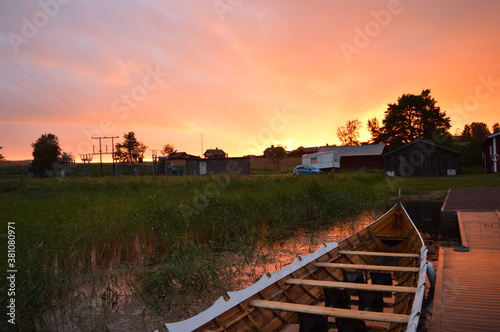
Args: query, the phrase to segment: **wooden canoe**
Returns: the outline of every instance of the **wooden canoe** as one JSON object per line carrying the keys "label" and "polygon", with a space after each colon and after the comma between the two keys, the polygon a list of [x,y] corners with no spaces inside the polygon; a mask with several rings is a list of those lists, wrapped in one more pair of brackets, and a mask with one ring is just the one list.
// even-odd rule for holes
{"label": "wooden canoe", "polygon": [[342,241],[325,244],[312,254],[298,257],[293,263],[281,270],[269,272],[253,285],[237,292],[230,292],[216,301],[211,307],[197,315],[186,320],[165,325],[168,331],[299,331],[341,331],[350,329],[377,331],[416,331],[418,324],[425,289],[427,262],[427,250],[419,233],[403,206],[399,202],[373,223]]}

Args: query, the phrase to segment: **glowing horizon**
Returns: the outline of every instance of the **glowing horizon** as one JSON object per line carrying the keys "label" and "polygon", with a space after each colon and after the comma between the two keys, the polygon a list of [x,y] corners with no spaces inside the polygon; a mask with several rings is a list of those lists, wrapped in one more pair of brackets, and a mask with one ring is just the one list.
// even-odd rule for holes
{"label": "glowing horizon", "polygon": [[[418,94],[428,88],[432,96],[451,119],[453,134],[471,122],[485,122],[489,128],[498,121],[500,105],[500,40],[499,1],[483,1],[480,6],[471,1],[457,3],[450,0],[433,3],[422,1],[398,0],[344,3],[269,1],[151,1],[146,3],[123,0],[110,2],[68,0],[44,0],[0,2],[0,97],[2,101],[0,116],[0,152],[9,160],[31,159],[32,145],[42,134],[51,133],[57,136],[63,151],[73,154],[78,162],[80,154],[92,152],[92,143],[98,151],[96,136],[118,136],[122,142],[124,133],[131,131],[150,149],[159,149],[170,143],[179,151],[201,156],[205,149],[219,147],[231,156],[260,155],[267,146],[280,144],[289,149],[339,143],[335,132],[349,120],[361,120],[360,141],[369,140],[366,121],[375,116],[381,121],[387,105],[406,93]],[[148,149],[146,160],[152,155]]]}

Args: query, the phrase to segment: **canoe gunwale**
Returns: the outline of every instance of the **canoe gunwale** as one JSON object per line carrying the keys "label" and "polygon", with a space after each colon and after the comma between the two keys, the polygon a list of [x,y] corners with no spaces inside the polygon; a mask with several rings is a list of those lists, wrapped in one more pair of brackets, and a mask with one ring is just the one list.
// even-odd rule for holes
{"label": "canoe gunwale", "polygon": [[424,246],[422,246],[421,251],[420,269],[418,282],[417,283],[417,291],[414,298],[412,308],[410,315],[410,319],[408,323],[407,332],[416,332],[417,330],[421,312],[422,305],[425,294],[427,264],[432,264],[426,260],[428,249]]}
{"label": "canoe gunwale", "polygon": [[167,331],[191,331],[200,327],[227,311],[238,305],[249,298],[257,294],[266,288],[288,276],[299,269],[317,260],[318,258],[327,254],[339,246],[337,242],[325,243],[316,251],[308,255],[300,255],[289,265],[281,270],[271,271],[265,274],[254,284],[244,289],[233,292],[227,292],[225,296],[221,296],[215,301],[213,305],[197,315],[182,321],[165,324]]}
{"label": "canoe gunwale", "polygon": [[[339,242],[324,243],[319,249],[309,255],[299,256],[288,266],[280,270],[266,273],[254,284],[240,291],[230,292],[216,300],[213,305],[204,311],[188,319],[178,322],[165,324],[167,331],[195,331],[237,306],[249,306],[248,312],[264,310],[265,306],[253,306],[252,303],[266,303],[270,310],[281,310],[271,308],[270,301],[263,300],[262,291],[275,284],[288,284],[292,286],[297,284],[280,281],[286,278],[293,280],[298,278],[292,273],[312,268],[325,271],[330,277],[339,281],[326,267],[320,267],[320,265],[327,265],[331,262],[336,262],[341,256],[344,261],[352,262],[368,262],[363,256],[378,256],[403,260],[404,264],[412,264],[400,268],[401,273],[419,272],[410,278],[411,283],[407,289],[414,288],[415,292],[405,292],[405,296],[401,301],[410,301],[407,296],[412,296],[412,301],[408,308],[401,311],[411,314],[402,315],[407,319],[397,324],[406,324],[406,331],[415,332],[417,328],[425,291],[427,260],[427,249],[421,236],[407,212],[401,203],[396,203],[393,207],[367,226]],[[377,237],[379,236],[392,238],[402,237],[402,233],[406,239],[414,242],[410,243],[404,242],[393,247],[386,251],[382,250],[384,246]],[[281,308],[288,307],[292,308],[291,312],[300,312],[298,308],[315,306],[297,303],[282,302]],[[366,264],[339,264],[347,266],[341,268],[354,269],[371,264]],[[390,224],[394,225],[395,220],[391,218],[397,218],[397,232],[391,231]],[[390,271],[399,272],[397,267],[385,266]],[[238,309],[241,317],[245,316],[245,312]],[[404,225],[400,226],[400,218],[404,218]],[[375,250],[380,249],[380,251],[369,250],[367,243]],[[391,249],[395,251],[399,248],[403,249],[398,252],[390,252]],[[222,325],[227,326],[230,321],[226,320]],[[299,279],[305,280],[303,274]],[[418,275],[417,281],[415,286],[415,279]],[[403,272],[403,269],[412,270]],[[253,321],[249,315],[248,320]],[[399,286],[394,286],[396,291]]]}

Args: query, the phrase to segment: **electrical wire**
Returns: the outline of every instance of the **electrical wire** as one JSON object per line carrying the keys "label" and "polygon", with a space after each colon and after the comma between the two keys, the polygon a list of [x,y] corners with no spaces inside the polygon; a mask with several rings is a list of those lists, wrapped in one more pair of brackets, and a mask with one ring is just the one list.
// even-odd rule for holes
{"label": "electrical wire", "polygon": [[[46,85],[32,75],[17,64],[4,54],[0,51],[0,56],[7,60],[8,61],[19,70],[34,81],[36,82],[58,98],[67,105],[86,118],[93,122],[94,120],[89,117],[88,115],[81,111],[73,105],[71,104],[65,99],[59,95],[54,91]],[[78,124],[82,125],[81,123]]]}
{"label": "electrical wire", "polygon": [[47,112],[32,104],[20,97],[0,86],[0,90],[2,90],[17,99],[24,103],[56,121],[62,125],[66,127],[69,127],[84,134],[85,134],[83,131],[71,125],[62,122],[61,120]]}
{"label": "electrical wire", "polygon": [[[22,89],[41,101],[50,107],[56,110],[62,114],[68,117],[73,121],[74,121],[87,128],[87,127],[74,118],[67,114],[66,113],[36,94],[34,92],[27,88],[23,86],[10,77],[0,71],[0,74]],[[10,92],[9,92],[12,96],[14,94]],[[5,88],[4,91],[6,91]]]}

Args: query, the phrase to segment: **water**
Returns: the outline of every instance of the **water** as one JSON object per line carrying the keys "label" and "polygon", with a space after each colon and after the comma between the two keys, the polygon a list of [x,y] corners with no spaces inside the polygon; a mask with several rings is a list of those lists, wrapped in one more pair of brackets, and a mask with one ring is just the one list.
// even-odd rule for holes
{"label": "water", "polygon": [[[257,260],[244,269],[242,274],[235,278],[236,284],[235,290],[244,288],[259,280],[260,276],[269,271],[281,269],[292,262],[299,255],[306,255],[315,251],[322,243],[339,241],[345,238],[367,226],[379,217],[392,206],[392,202],[382,211],[367,211],[353,219],[333,223],[332,227],[316,232],[305,231],[298,233],[284,241],[271,244],[263,248],[263,253],[267,259],[263,261]],[[402,202],[404,206],[420,233],[428,250],[428,259],[432,264],[437,265],[439,247],[454,247],[460,245],[460,237],[458,228],[442,227],[441,220],[441,211],[442,201],[430,200],[408,200]],[[423,305],[418,332],[428,332],[432,305],[432,293],[428,288]]]}
{"label": "water", "polygon": [[401,202],[405,208],[422,236],[429,251],[428,258],[431,261],[437,261],[438,255],[439,247],[455,247],[460,245],[460,235],[458,225],[455,227],[443,227],[441,220],[441,209],[443,202],[434,200],[409,200]]}
{"label": "water", "polygon": [[[460,235],[458,227],[458,223],[453,228],[448,225],[444,227],[441,222],[441,211],[442,201],[426,200],[411,200],[402,202],[404,206],[424,240],[425,244],[428,249],[428,253],[427,257],[429,262],[433,264],[436,272],[439,252],[439,247],[456,247],[460,245]],[[433,299],[433,291],[427,289],[422,308],[422,312],[418,332],[425,332],[429,330],[432,313]]]}
{"label": "water", "polygon": [[[318,231],[313,232],[306,230],[299,232],[284,241],[268,244],[262,248],[262,255],[267,259],[253,261],[244,271],[242,275],[235,278],[238,289],[247,287],[255,282],[268,271],[278,270],[288,265],[299,255],[306,255],[316,251],[322,243],[340,241],[367,226],[379,217],[393,205],[389,204],[384,211],[366,211],[353,219],[349,219],[333,223],[331,227]],[[424,240],[429,251],[428,260],[435,262],[438,258],[439,247],[454,247],[460,245],[460,238],[458,227],[450,230],[448,226],[445,231],[441,225],[441,214],[440,210],[443,202],[434,200],[408,200],[402,202],[404,206]]]}
{"label": "water", "polygon": [[[367,211],[353,219],[333,222],[331,227],[315,230],[305,229],[284,240],[271,243],[263,244],[258,256],[244,267],[240,271],[231,282],[231,290],[235,291],[249,286],[257,281],[267,272],[281,269],[291,263],[299,255],[307,255],[317,250],[323,243],[339,241],[367,226],[383,214],[391,206],[387,206],[385,210],[373,211]],[[111,329],[119,329],[123,328],[139,330],[153,330],[160,327],[163,322],[184,319],[194,315],[210,305],[215,298],[208,303],[193,300],[191,304],[183,303],[179,305],[169,303],[161,308],[163,315],[156,315],[154,311],[146,309],[146,304],[137,299],[129,283],[135,279],[135,275],[126,274],[126,278],[116,271],[112,271],[117,273],[114,280],[100,280],[106,287],[111,295],[117,295],[117,306],[111,308],[104,314],[97,307],[92,315],[94,319],[105,319],[104,325]],[[444,235],[440,216],[441,201],[419,200],[411,200],[402,202],[422,235],[429,250],[428,260],[437,261],[438,246],[459,246],[459,233],[447,231]],[[63,324],[70,332],[75,326],[75,322],[70,319]],[[90,296],[90,292],[85,289],[85,283],[80,290]],[[90,318],[80,313],[78,319],[85,320]],[[104,279],[109,275],[110,271],[106,269]],[[96,303],[88,303],[89,308]]]}
{"label": "water", "polygon": [[381,215],[374,211],[367,211],[354,218],[333,222],[331,227],[319,230],[303,229],[285,240],[273,243],[263,244],[258,256],[246,267],[242,269],[242,274],[234,277],[235,289],[242,289],[251,285],[260,279],[260,277],[270,271],[280,270],[290,264],[300,255],[307,255],[316,251],[319,247],[325,243],[341,241],[356,232],[364,228],[370,224]]}

